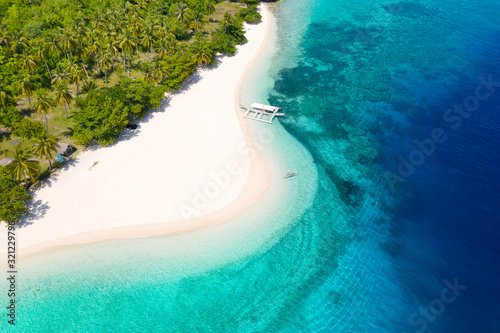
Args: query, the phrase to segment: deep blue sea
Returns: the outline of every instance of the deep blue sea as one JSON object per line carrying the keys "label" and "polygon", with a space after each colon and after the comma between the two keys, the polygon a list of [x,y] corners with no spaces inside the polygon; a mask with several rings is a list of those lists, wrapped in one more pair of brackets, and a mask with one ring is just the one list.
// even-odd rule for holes
{"label": "deep blue sea", "polygon": [[[269,101],[291,111],[283,126],[311,151],[319,168],[324,170],[324,191],[332,184],[343,195],[346,205],[352,207],[352,227],[341,256],[331,256],[334,266],[308,300],[298,317],[297,331],[350,332],[500,332],[500,3],[495,1],[348,1],[318,0],[309,2],[311,19],[300,43],[300,53],[295,67],[285,68],[279,72]],[[346,165],[359,171],[345,172]]]}
{"label": "deep blue sea", "polygon": [[[315,196],[303,189],[304,212],[297,221],[279,230],[260,252],[222,264],[194,266],[219,255],[216,251],[191,255],[177,255],[177,248],[204,241],[206,234],[119,241],[67,249],[73,267],[58,259],[64,254],[50,254],[27,261],[23,269],[18,332],[399,332],[500,333],[500,1],[433,0],[400,2],[385,0],[282,0],[274,9],[278,23],[277,50],[271,71],[274,84],[264,97],[273,105],[280,105],[286,114],[280,124],[311,154],[318,177]],[[280,210],[276,220],[287,218],[287,210]],[[121,252],[120,263],[113,258]]]}

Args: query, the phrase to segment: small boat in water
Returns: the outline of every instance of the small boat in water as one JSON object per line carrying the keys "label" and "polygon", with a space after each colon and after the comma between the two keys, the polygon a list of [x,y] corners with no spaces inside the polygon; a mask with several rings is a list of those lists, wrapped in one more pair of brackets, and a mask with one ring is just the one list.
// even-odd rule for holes
{"label": "small boat in water", "polygon": [[296,177],[298,173],[296,172],[292,173],[287,173],[285,177],[283,178],[287,179],[291,179]]}

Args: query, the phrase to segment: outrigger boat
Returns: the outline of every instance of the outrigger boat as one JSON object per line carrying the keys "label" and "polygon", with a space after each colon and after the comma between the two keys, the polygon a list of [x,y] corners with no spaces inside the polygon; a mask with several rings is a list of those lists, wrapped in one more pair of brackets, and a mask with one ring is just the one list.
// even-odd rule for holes
{"label": "outrigger boat", "polygon": [[298,173],[296,172],[292,173],[287,173],[285,177],[283,178],[287,179],[291,179],[296,177]]}
{"label": "outrigger boat", "polygon": [[261,104],[259,103],[254,103],[248,108],[247,108],[240,104],[241,107],[246,110],[244,116],[246,118],[268,123],[272,123],[274,118],[278,116],[283,116],[286,114],[279,112],[281,108],[279,107]]}

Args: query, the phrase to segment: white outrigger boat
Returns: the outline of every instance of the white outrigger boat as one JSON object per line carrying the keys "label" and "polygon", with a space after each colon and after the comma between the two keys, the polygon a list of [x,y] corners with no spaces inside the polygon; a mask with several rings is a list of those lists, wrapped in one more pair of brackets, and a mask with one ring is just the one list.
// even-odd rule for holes
{"label": "white outrigger boat", "polygon": [[286,174],[287,175],[283,177],[286,179],[292,179],[296,177],[298,173],[297,172],[291,173],[290,172]]}
{"label": "white outrigger boat", "polygon": [[272,123],[274,118],[278,116],[283,116],[286,114],[279,112],[281,108],[279,107],[261,104],[259,103],[253,103],[249,108],[243,107],[245,106],[239,105],[246,111],[243,117],[251,119],[268,123]]}

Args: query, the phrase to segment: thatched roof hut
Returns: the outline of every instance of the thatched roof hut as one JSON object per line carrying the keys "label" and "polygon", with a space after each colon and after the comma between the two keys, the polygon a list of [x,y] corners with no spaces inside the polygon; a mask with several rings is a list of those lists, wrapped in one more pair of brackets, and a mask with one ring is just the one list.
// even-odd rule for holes
{"label": "thatched roof hut", "polygon": [[68,157],[74,153],[77,149],[73,146],[69,144],[65,143],[60,143],[58,149],[57,147],[57,152],[63,156]]}

